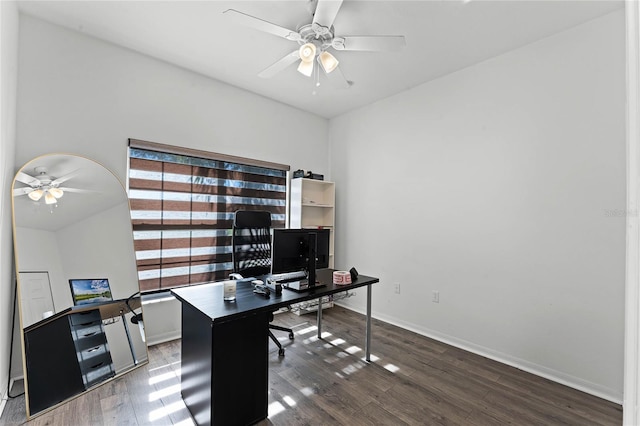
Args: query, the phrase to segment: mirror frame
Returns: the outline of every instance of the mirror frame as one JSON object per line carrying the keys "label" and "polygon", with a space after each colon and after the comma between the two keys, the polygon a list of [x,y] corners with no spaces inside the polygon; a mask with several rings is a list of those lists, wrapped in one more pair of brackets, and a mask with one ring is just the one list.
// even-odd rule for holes
{"label": "mirror frame", "polygon": [[[99,162],[84,156],[70,153],[48,153],[36,157],[28,161],[17,170],[11,184],[11,204],[14,258],[15,264],[16,299],[19,320],[18,324],[22,351],[22,362],[26,415],[28,421],[65,404],[70,401],[145,365],[149,362],[149,354],[146,339],[142,337],[145,358],[139,360],[132,344],[126,322],[136,315],[133,309],[140,309],[140,320],[143,316],[139,280],[136,263],[133,239],[133,229],[130,216],[131,208],[130,201],[125,186],[114,172]],[[20,272],[36,272],[34,271],[21,271],[19,257],[16,217],[16,204],[13,190],[15,189],[18,175],[32,167],[37,166],[38,162],[56,156],[73,158],[91,163],[96,167],[103,169],[104,173],[117,182],[117,186],[121,188],[128,209],[127,222],[127,229],[130,236],[130,242],[134,258],[130,260],[135,274],[135,282],[137,289],[137,293],[133,293],[129,298],[116,300],[103,304],[99,307],[92,305],[82,308],[78,306],[58,310],[50,318],[46,317],[34,324],[45,324],[56,322],[51,318],[66,316],[71,320],[71,315],[80,315],[84,312],[99,310],[100,314],[100,322],[104,323],[103,315],[118,315],[123,324],[133,361],[133,365],[117,372],[114,366],[114,375],[101,381],[89,384],[85,383],[85,390],[69,396],[64,399],[34,413],[31,412],[27,368],[27,354],[25,338],[25,329],[23,321],[22,290],[20,279]],[[92,212],[84,217],[87,218],[92,217],[97,212]],[[105,333],[106,347],[110,346]],[[141,325],[140,332],[144,333]],[[62,186],[68,186],[65,182]],[[43,198],[38,202],[44,202]],[[126,313],[132,317],[126,317]],[[70,330],[73,325],[69,325]]]}

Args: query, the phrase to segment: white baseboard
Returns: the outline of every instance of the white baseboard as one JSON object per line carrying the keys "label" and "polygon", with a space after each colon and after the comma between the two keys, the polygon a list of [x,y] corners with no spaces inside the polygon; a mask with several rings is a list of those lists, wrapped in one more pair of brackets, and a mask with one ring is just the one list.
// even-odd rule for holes
{"label": "white baseboard", "polygon": [[9,382],[8,388],[4,391],[2,395],[0,395],[0,417],[1,417],[6,406],[6,404],[8,400],[10,392],[14,382],[17,379],[11,378]]}
{"label": "white baseboard", "polygon": [[1,395],[0,396],[0,417],[2,416],[4,408],[5,408],[7,402],[8,396],[7,398],[8,389],[7,392],[5,394]]}
{"label": "white baseboard", "polygon": [[0,398],[0,417],[2,416],[5,406],[6,408],[7,399],[5,394],[4,397],[3,395],[1,400]]}
{"label": "white baseboard", "polygon": [[[382,315],[372,315],[372,317],[377,319],[444,343],[467,351],[493,360],[519,369],[595,396],[618,404],[622,404],[623,397],[622,393],[558,371],[485,347],[451,336],[433,330],[423,329],[395,318]],[[365,315],[367,311],[347,305],[336,302],[336,304],[345,308]],[[372,336],[375,342],[375,335]]]}

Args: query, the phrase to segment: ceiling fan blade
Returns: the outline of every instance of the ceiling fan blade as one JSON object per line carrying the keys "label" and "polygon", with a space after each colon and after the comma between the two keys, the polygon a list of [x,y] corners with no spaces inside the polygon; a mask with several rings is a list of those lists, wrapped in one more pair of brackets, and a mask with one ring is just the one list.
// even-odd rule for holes
{"label": "ceiling fan blade", "polygon": [[33,191],[34,189],[30,187],[24,187],[20,188],[16,188],[12,190],[14,198],[16,196],[26,195]]}
{"label": "ceiling fan blade", "polygon": [[232,9],[229,9],[223,12],[223,13],[238,24],[261,31],[285,38],[289,40],[296,41],[300,40],[300,35],[296,32],[272,23]]}
{"label": "ceiling fan blade", "polygon": [[333,87],[341,89],[347,89],[353,84],[347,80],[338,65],[332,72],[325,74]]}
{"label": "ceiling fan blade", "polygon": [[15,178],[15,180],[16,180],[22,183],[32,186],[37,186],[42,184],[40,180],[34,177],[28,175],[22,172],[18,172]]}
{"label": "ceiling fan blade", "polygon": [[95,192],[97,191],[82,189],[76,188],[62,187],[57,188],[65,192],[82,193],[88,193]]}
{"label": "ceiling fan blade", "polygon": [[337,50],[368,51],[394,51],[401,50],[406,45],[404,36],[347,36],[343,37],[336,37],[334,40],[333,47]]}
{"label": "ceiling fan blade", "polygon": [[295,50],[287,55],[258,74],[259,77],[264,78],[270,78],[272,77],[286,68],[300,59],[298,50]]}
{"label": "ceiling fan blade", "polygon": [[318,24],[327,28],[331,28],[339,10],[342,4],[342,0],[318,0],[312,24]]}
{"label": "ceiling fan blade", "polygon": [[78,169],[54,180],[51,183],[52,186],[56,186],[67,181],[68,180],[74,177],[78,174],[79,170],[80,169]]}

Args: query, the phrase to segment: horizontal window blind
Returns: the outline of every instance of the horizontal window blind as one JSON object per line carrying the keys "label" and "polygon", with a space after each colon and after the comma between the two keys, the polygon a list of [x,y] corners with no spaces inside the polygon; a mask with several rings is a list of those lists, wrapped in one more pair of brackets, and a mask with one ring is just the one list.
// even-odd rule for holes
{"label": "horizontal window blind", "polygon": [[[233,157],[234,161],[223,155],[215,159],[216,154],[208,153],[207,158],[192,156],[179,153],[137,148],[135,143],[130,143],[128,185],[137,265],[141,291],[146,292],[167,289],[174,287],[225,279],[232,270],[231,238],[234,212],[238,210],[266,210],[271,212],[273,227],[284,227],[286,222],[287,169],[265,167],[255,160],[246,159],[248,164],[241,164],[238,157]],[[154,145],[156,149],[162,146]]]}

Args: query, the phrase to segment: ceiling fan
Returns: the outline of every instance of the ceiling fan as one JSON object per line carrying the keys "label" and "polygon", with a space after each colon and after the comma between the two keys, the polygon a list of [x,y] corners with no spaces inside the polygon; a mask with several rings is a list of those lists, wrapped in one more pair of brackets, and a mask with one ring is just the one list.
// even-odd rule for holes
{"label": "ceiling fan", "polygon": [[339,62],[328,50],[333,49],[339,51],[393,51],[402,49],[405,45],[405,37],[400,35],[392,36],[377,35],[365,36],[336,36],[333,24],[342,4],[343,0],[309,0],[309,9],[313,16],[312,22],[301,26],[295,31],[283,27],[238,11],[233,9],[228,9],[224,13],[239,24],[281,37],[299,43],[299,48],[284,57],[262,71],[258,75],[264,78],[270,78],[299,60],[298,71],[309,78],[314,70],[314,61],[318,62],[332,83],[341,88],[348,88],[352,83],[345,78],[338,66]]}
{"label": "ceiling fan", "polygon": [[29,186],[17,188],[13,189],[13,197],[27,195],[32,201],[39,201],[43,196],[46,204],[56,204],[58,199],[62,197],[65,192],[90,192],[82,189],[59,186],[63,183],[72,178],[77,174],[77,170],[59,178],[48,175],[46,167],[36,167],[34,170],[36,177],[27,174],[23,172],[19,172],[15,178],[17,181]]}

